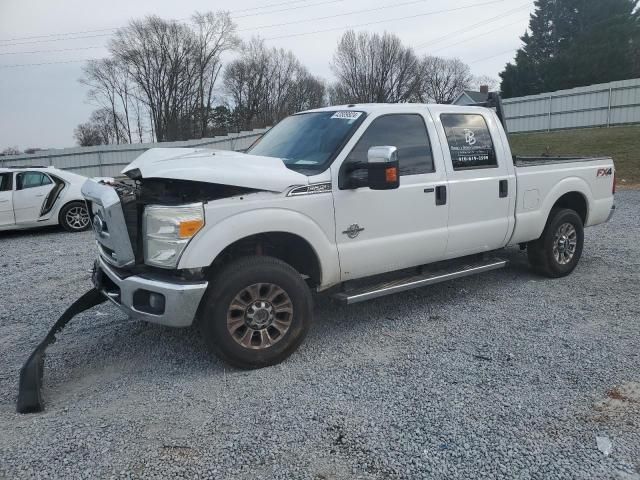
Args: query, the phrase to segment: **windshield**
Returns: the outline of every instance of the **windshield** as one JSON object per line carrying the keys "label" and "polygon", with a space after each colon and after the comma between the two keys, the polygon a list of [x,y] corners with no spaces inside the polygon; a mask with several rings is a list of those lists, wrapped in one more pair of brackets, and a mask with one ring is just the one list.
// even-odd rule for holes
{"label": "windshield", "polygon": [[330,111],[328,112],[317,112],[293,115],[284,119],[274,127],[256,144],[247,153],[254,155],[282,158],[286,165],[293,169],[321,169],[329,163],[337,154],[342,145],[346,142],[365,117],[364,112],[350,111]]}

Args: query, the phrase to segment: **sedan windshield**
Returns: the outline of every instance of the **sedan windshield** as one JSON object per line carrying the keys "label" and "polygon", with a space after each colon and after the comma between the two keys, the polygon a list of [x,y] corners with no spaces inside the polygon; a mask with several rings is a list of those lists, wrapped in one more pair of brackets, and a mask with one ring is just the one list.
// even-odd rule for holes
{"label": "sedan windshield", "polygon": [[323,169],[337,154],[342,145],[348,140],[365,116],[363,112],[349,111],[330,111],[299,114],[285,118],[274,127],[256,144],[247,153],[256,155],[281,158],[290,169]]}

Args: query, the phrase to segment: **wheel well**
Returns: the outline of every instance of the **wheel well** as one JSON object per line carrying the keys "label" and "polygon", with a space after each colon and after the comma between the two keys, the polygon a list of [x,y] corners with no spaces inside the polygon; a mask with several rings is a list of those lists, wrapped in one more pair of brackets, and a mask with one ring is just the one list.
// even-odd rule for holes
{"label": "wheel well", "polygon": [[575,192],[570,192],[560,197],[554,204],[553,208],[566,208],[574,210],[581,217],[583,224],[586,223],[587,218],[588,208],[587,203],[585,197],[581,193]]}
{"label": "wheel well", "polygon": [[242,256],[257,255],[263,255],[277,258],[290,265],[303,275],[307,276],[311,286],[318,286],[321,282],[321,267],[316,253],[310,244],[303,238],[287,232],[267,232],[243,238],[227,246],[216,258],[211,266],[215,270],[232,260]]}

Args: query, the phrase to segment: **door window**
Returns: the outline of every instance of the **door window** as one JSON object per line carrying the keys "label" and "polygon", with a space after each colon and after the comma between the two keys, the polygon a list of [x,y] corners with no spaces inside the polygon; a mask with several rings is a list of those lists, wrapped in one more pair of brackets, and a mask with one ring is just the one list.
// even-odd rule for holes
{"label": "door window", "polygon": [[[360,139],[345,161],[345,165],[355,162],[366,163],[369,148],[376,146],[395,146],[398,150],[398,157],[401,176],[431,173],[435,171],[431,146],[423,118],[417,114],[394,114],[379,117],[372,122]],[[362,170],[364,177],[366,177],[366,171]]]}
{"label": "door window", "polygon": [[461,170],[477,168],[497,168],[497,159],[491,136],[486,122],[483,116],[478,114],[442,114],[440,118],[446,135],[451,156],[453,170]]}
{"label": "door window", "polygon": [[46,175],[40,172],[26,172],[18,174],[17,179],[17,189],[19,190],[47,185],[52,183],[51,179]]}
{"label": "door window", "polygon": [[3,173],[5,174],[0,174],[0,192],[3,191],[10,191],[12,188],[12,178],[13,174],[11,173]]}

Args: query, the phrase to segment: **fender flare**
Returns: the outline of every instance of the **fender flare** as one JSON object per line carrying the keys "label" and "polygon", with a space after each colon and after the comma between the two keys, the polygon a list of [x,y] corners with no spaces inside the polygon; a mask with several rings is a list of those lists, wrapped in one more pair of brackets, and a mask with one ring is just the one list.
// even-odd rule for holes
{"label": "fender flare", "polygon": [[320,268],[321,281],[320,285],[325,287],[339,282],[340,272],[337,248],[320,226],[308,216],[292,210],[277,208],[266,208],[242,212],[226,218],[200,234],[196,235],[186,248],[179,262],[178,268],[183,269],[208,267],[226,247],[244,238],[259,234],[271,232],[281,232],[295,235],[306,241],[316,254]]}

